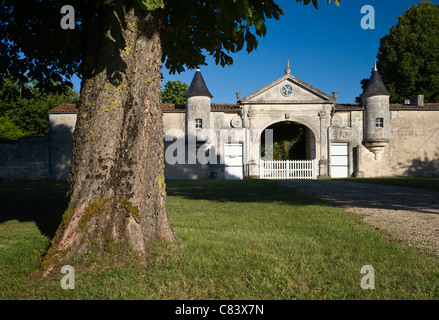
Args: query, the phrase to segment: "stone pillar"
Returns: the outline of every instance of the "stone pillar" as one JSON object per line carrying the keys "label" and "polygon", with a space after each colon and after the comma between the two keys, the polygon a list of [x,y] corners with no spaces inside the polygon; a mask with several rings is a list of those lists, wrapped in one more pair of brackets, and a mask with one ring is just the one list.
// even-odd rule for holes
{"label": "stone pillar", "polygon": [[248,171],[248,179],[259,179],[259,170],[260,148],[260,142],[261,144],[259,132],[261,130],[256,130],[253,128],[253,124],[255,116],[250,106],[248,110],[247,117],[248,130],[247,142],[249,145],[249,152],[247,161]]}
{"label": "stone pillar", "polygon": [[362,169],[362,151],[361,145],[357,145],[356,147],[357,155],[357,171],[353,173],[355,177],[364,177],[364,173]]}
{"label": "stone pillar", "polygon": [[319,172],[318,179],[325,178],[329,178],[328,171],[328,145],[329,141],[328,130],[329,125],[328,124],[328,116],[326,111],[319,112],[320,122],[320,151],[319,168]]}

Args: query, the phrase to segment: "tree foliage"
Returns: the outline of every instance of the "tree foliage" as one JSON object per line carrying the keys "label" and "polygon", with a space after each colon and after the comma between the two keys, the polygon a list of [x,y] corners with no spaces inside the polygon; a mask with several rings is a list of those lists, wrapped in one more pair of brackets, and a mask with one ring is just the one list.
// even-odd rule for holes
{"label": "tree foliage", "polygon": [[[60,10],[64,3],[60,1],[42,0],[38,1],[32,0],[0,0],[0,88],[2,87],[6,78],[12,76],[20,87],[25,87],[30,79],[37,81],[37,89],[54,92],[65,92],[68,88],[72,88],[71,77],[79,73],[80,55],[80,29],[64,30],[59,26],[61,17]],[[80,1],[74,0],[78,10]],[[79,9],[77,22],[81,23]]]}
{"label": "tree foliage", "polygon": [[[233,64],[232,54],[245,48],[248,53],[254,50],[258,47],[258,37],[265,37],[267,30],[265,23],[267,19],[279,19],[284,13],[279,5],[274,1],[244,0],[217,0],[199,1],[177,0],[138,0],[145,10],[163,10],[166,25],[162,37],[162,62],[173,73],[206,64],[206,55],[213,55],[216,63],[222,66]],[[71,78],[75,75],[81,77],[80,62],[83,42],[82,19],[92,17],[84,7],[94,1],[70,0],[68,4],[75,8],[75,29],[64,30],[60,26],[60,9],[65,3],[58,0],[0,0],[0,67],[0,87],[2,86],[3,78],[10,74],[23,87],[27,82],[27,77],[37,81],[39,90],[57,92],[62,92],[71,87]],[[311,3],[317,8],[318,0],[295,0],[306,5]],[[334,0],[335,5],[340,5],[340,0]],[[327,4],[333,1],[327,0]]]}
{"label": "tree foliage", "polygon": [[12,122],[9,118],[5,117],[0,117],[0,140],[16,140],[23,136],[24,136],[24,134],[20,128]]}
{"label": "tree foliage", "polygon": [[[267,30],[265,23],[267,19],[279,19],[284,13],[281,7],[274,1],[244,0],[226,0],[204,1],[197,2],[184,0],[170,0],[165,2],[165,8],[167,20],[163,45],[164,52],[162,60],[172,73],[184,71],[185,67],[192,68],[205,64],[205,53],[214,57],[216,64],[223,66],[234,64],[231,54],[245,49],[249,53],[256,49],[258,45],[258,37],[265,37]],[[311,2],[317,8],[318,0],[303,0],[304,6]],[[335,2],[338,6],[341,2],[337,0]],[[296,2],[302,2],[302,0],[296,0]],[[328,0],[328,4],[332,1]]]}
{"label": "tree foliage", "polygon": [[162,93],[162,102],[164,103],[179,104],[185,104],[185,95],[189,87],[189,86],[186,82],[182,83],[179,79],[175,81],[169,80],[164,86]]}
{"label": "tree foliage", "polygon": [[[378,61],[377,66],[383,81],[391,94],[391,102],[396,103],[400,103],[404,100],[419,94],[423,94],[425,98],[425,102],[435,102],[439,101],[439,6],[427,1],[422,1],[418,5],[414,5],[400,17],[396,26],[393,26],[388,34],[381,38],[379,50],[377,57]],[[363,85],[368,82],[363,80]]]}

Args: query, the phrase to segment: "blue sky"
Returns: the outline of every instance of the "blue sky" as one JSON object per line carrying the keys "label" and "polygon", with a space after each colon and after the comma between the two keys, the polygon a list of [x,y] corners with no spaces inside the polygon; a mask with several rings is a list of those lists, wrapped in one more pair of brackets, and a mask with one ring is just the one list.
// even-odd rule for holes
{"label": "blue sky", "polygon": [[[212,95],[212,103],[236,103],[236,92],[241,92],[241,96],[244,97],[283,76],[287,58],[290,62],[291,74],[317,88],[331,95],[333,91],[338,91],[338,103],[353,103],[361,91],[360,81],[364,78],[369,78],[378,52],[380,38],[387,34],[392,26],[397,24],[399,16],[414,4],[418,4],[421,0],[342,0],[340,8],[332,4],[327,5],[325,0],[319,0],[319,10],[315,10],[312,5],[305,6],[292,0],[278,0],[285,13],[279,20],[268,20],[267,25],[267,34],[265,38],[259,38],[258,48],[249,54],[245,50],[234,55],[234,64],[230,67],[217,66],[212,58],[207,59],[208,66],[201,66],[201,72]],[[363,16],[360,9],[366,5],[372,5],[375,10],[375,29],[362,30],[360,22]],[[163,85],[169,80],[179,80],[190,84],[196,70],[189,70],[183,73],[172,75],[163,67]],[[80,82],[75,80],[75,90],[79,91]],[[439,0],[433,0],[434,4],[439,4]]]}

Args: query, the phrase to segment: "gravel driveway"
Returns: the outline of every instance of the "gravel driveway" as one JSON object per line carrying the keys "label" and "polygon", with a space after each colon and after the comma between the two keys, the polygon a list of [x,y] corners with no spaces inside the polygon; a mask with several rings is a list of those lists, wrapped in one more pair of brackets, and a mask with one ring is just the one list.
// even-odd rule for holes
{"label": "gravel driveway", "polygon": [[278,184],[294,189],[299,192],[330,202],[341,208],[362,215],[366,223],[386,231],[393,237],[411,246],[416,246],[430,250],[439,257],[439,192],[430,190],[372,184],[327,180],[282,180]]}

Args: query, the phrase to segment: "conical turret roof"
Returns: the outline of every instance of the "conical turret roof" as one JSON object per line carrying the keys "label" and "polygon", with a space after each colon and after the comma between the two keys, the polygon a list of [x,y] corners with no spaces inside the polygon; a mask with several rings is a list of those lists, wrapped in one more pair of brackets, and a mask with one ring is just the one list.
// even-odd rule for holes
{"label": "conical turret roof", "polygon": [[366,98],[371,96],[382,95],[386,95],[390,96],[389,92],[385,86],[381,78],[377,69],[376,64],[374,69],[373,69],[371,77],[363,93],[360,97],[362,98]]}
{"label": "conical turret roof", "polygon": [[185,98],[193,97],[194,96],[207,96],[211,98],[213,97],[209,91],[206,85],[202,75],[199,69],[197,69],[197,70],[192,81],[190,86],[186,94],[185,93]]}

